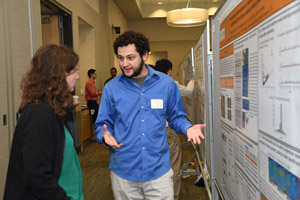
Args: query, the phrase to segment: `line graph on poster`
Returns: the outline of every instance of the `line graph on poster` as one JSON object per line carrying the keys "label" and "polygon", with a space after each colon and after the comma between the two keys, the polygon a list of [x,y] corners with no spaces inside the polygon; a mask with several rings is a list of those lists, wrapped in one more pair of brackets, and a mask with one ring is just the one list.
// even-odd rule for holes
{"label": "line graph on poster", "polygon": [[283,53],[289,53],[294,50],[299,51],[300,47],[300,45],[298,44],[293,44],[295,45],[280,47],[279,50],[280,55]]}
{"label": "line graph on poster", "polygon": [[262,72],[261,76],[262,74],[262,84],[263,86],[266,85],[266,84],[270,77],[273,71],[273,69],[271,69],[267,70],[265,66],[264,59],[264,54],[261,54],[261,60]]}
{"label": "line graph on poster", "polygon": [[288,63],[283,63],[285,64],[280,63],[280,67],[281,69],[284,68],[289,68],[300,67],[300,62],[292,62]]}
{"label": "line graph on poster", "polygon": [[292,77],[288,79],[280,78],[279,81],[279,87],[281,92],[288,92],[290,94],[298,94],[300,91],[300,79],[291,79],[294,77]]}

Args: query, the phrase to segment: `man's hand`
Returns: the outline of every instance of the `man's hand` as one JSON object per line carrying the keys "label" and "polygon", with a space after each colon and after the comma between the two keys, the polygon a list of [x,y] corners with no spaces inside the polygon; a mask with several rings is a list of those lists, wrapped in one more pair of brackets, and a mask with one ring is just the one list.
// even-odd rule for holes
{"label": "man's hand", "polygon": [[75,103],[73,101],[73,104],[75,107],[79,105],[81,103],[79,101]]}
{"label": "man's hand", "polygon": [[197,124],[187,129],[187,133],[188,141],[191,141],[192,140],[194,144],[201,144],[201,142],[200,138],[204,139],[204,135],[202,133],[201,129],[206,127],[206,124]]}
{"label": "man's hand", "polygon": [[103,138],[105,143],[115,149],[116,148],[120,148],[120,147],[124,145],[122,143],[118,144],[115,139],[110,133],[107,129],[107,126],[108,125],[104,124],[103,129]]}
{"label": "man's hand", "polygon": [[191,83],[195,84],[195,79],[193,78],[188,82],[193,82]]}

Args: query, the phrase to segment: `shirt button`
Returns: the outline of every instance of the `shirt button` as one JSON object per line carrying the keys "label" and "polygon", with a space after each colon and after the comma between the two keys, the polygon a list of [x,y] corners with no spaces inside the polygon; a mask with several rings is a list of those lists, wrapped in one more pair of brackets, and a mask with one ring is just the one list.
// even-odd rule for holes
{"label": "shirt button", "polygon": [[145,106],[141,106],[142,110],[144,107]]}
{"label": "shirt button", "polygon": [[146,134],[142,133],[142,137],[143,136]]}
{"label": "shirt button", "polygon": [[144,120],[141,121],[144,122]]}
{"label": "shirt button", "polygon": [[145,147],[141,148],[144,150],[145,150]]}
{"label": "shirt button", "polygon": [[142,95],[143,95],[143,93],[139,93]]}

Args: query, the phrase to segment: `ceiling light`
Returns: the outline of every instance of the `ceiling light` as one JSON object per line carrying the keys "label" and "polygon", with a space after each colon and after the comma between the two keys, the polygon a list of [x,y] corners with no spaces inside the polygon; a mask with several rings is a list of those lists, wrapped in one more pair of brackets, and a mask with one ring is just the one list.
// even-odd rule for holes
{"label": "ceiling light", "polygon": [[156,4],[161,5],[163,4],[163,2],[159,2]]}
{"label": "ceiling light", "polygon": [[191,27],[200,26],[205,24],[207,19],[208,19],[208,12],[206,9],[196,8],[184,8],[182,9],[178,9],[170,11],[167,14],[167,23],[169,26],[176,27]]}

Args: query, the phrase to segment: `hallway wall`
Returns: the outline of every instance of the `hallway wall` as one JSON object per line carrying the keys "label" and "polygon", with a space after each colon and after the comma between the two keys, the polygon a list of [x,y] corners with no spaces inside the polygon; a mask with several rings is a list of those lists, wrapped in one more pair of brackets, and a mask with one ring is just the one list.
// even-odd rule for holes
{"label": "hallway wall", "polygon": [[24,74],[30,68],[30,60],[33,53],[42,43],[41,36],[40,4],[39,1],[34,1],[30,0],[24,1],[18,1],[0,0],[0,49],[1,75],[0,77],[1,83],[0,91],[2,95],[0,99],[0,115],[2,120],[0,126],[0,142],[0,199],[2,199],[6,177],[7,165],[8,165],[10,142],[12,139],[14,129],[18,116],[17,111],[21,102],[21,95],[20,82]]}
{"label": "hallway wall", "polygon": [[[79,54],[79,57],[81,56],[86,57],[95,55],[95,66],[91,66],[90,63],[84,63],[80,62],[79,71],[80,77],[80,81],[77,81],[76,85],[76,89],[75,93],[82,96],[84,95],[84,83],[88,80],[87,71],[91,68],[95,68],[98,72],[107,70],[106,68],[109,64],[108,57],[109,57],[107,40],[108,36],[108,25],[107,27],[108,17],[107,9],[108,5],[107,0],[99,0],[99,9],[90,7],[92,5],[80,0],[71,0],[73,1],[65,0],[58,0],[59,3],[68,9],[72,12],[73,30],[73,44],[75,52]],[[93,28],[94,36],[94,45],[90,47],[95,49],[95,54],[90,54],[90,51],[82,52],[80,51],[79,24],[79,17],[83,20]],[[98,73],[98,77],[96,80],[96,86],[100,89],[104,82],[106,77],[102,73]],[[86,102],[81,102],[81,104],[86,104]],[[82,108],[78,107],[76,108],[80,110]],[[80,55],[84,53],[88,55]]]}
{"label": "hallway wall", "polygon": [[[121,73],[121,69],[120,71],[119,66],[118,60],[114,53],[113,46],[113,44],[114,40],[121,34],[117,34],[113,28],[113,26],[116,27],[120,27],[120,29],[121,33],[127,31],[128,29],[128,21],[120,10],[112,0],[109,0],[108,12],[109,18],[108,24],[110,32],[109,41],[109,62],[110,64],[109,69],[112,67],[116,67],[118,74]],[[110,71],[108,70],[103,73],[108,77],[110,77]]]}
{"label": "hallway wall", "polygon": [[150,42],[150,48],[152,52],[159,51],[167,51],[168,59],[170,59],[173,64],[173,70],[172,77],[182,83],[178,77],[182,77],[181,74],[177,76],[178,72],[180,71],[179,68],[180,63],[184,58],[190,50],[196,44],[204,29],[204,26],[187,28],[176,28],[167,26],[165,17],[159,19],[132,20],[128,21],[128,29],[136,31],[141,32],[149,38]]}

